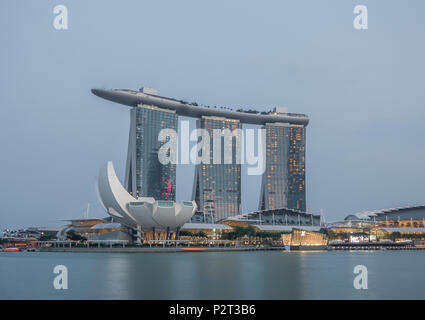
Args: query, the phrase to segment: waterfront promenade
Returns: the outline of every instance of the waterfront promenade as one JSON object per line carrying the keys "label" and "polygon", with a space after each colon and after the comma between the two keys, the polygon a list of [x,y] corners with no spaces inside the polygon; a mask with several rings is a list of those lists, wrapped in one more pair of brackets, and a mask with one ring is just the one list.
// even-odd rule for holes
{"label": "waterfront promenade", "polygon": [[269,250],[280,251],[285,250],[285,247],[274,247],[270,246],[258,247],[252,246],[230,247],[162,247],[157,247],[89,247],[91,248],[83,247],[54,247],[40,248],[39,251],[42,252],[97,252],[124,253],[160,253],[191,252],[226,252],[249,251],[271,251]]}
{"label": "waterfront promenade", "polygon": [[280,242],[273,244],[260,245],[246,244],[242,241],[220,240],[200,240],[196,241],[190,240],[148,240],[141,246],[128,245],[128,241],[118,240],[105,240],[101,241],[91,240],[83,244],[73,241],[39,241],[37,244],[37,249],[42,252],[113,252],[130,253],[143,252],[147,253],[158,252],[164,253],[169,252],[198,252],[237,251],[256,251],[279,250],[285,250],[285,246]]}
{"label": "waterfront promenade", "polygon": [[39,241],[31,246],[25,247],[5,247],[3,251],[29,251],[52,252],[100,252],[123,253],[163,253],[186,252],[224,252],[247,251],[318,251],[365,251],[388,250],[425,250],[425,245],[415,243],[411,241],[405,242],[374,242],[352,243],[330,243],[326,245],[286,245],[281,241],[277,241],[262,243],[244,241],[224,240],[147,240],[141,245],[137,245],[131,244],[124,240],[90,240],[83,243],[76,241],[67,240],[65,241]]}

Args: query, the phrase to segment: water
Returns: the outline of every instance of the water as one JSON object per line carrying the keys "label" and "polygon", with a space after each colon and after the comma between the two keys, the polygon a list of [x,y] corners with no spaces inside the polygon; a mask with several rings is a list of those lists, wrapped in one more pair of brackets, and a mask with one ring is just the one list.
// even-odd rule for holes
{"label": "water", "polygon": [[[0,299],[425,299],[425,251],[325,252],[293,252],[263,251],[259,252],[158,253],[43,253],[39,252],[17,253],[0,253]],[[55,290],[53,286],[53,270],[56,265],[65,265],[68,269],[68,290]],[[368,269],[368,290],[356,290],[353,285],[353,270],[356,265],[365,265]]]}

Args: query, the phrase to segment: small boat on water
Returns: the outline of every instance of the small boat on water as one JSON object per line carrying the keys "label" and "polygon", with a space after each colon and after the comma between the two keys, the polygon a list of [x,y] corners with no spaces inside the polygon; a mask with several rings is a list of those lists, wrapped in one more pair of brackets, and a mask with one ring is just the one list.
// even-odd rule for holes
{"label": "small boat on water", "polygon": [[9,248],[5,248],[4,247],[3,252],[20,252],[20,249],[15,247],[10,247]]}

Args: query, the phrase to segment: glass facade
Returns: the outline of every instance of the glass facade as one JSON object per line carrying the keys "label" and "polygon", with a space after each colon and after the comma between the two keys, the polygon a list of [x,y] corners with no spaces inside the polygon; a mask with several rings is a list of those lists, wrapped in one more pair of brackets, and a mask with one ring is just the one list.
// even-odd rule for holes
{"label": "glass facade", "polygon": [[193,196],[198,206],[198,210],[213,217],[214,221],[216,222],[224,218],[239,214],[241,199],[241,165],[236,163],[236,138],[232,137],[232,164],[226,164],[224,160],[224,137],[221,135],[221,164],[213,164],[213,129],[218,129],[222,130],[226,129],[233,130],[242,128],[240,121],[230,119],[214,117],[203,117],[197,121],[197,128],[207,130],[210,137],[210,164],[203,163],[196,165],[195,172],[195,179]]}
{"label": "glass facade", "polygon": [[152,197],[158,200],[170,200],[175,201],[176,175],[176,165],[170,163],[166,165],[161,164],[158,159],[158,152],[161,146],[169,140],[158,141],[158,135],[162,129],[174,129],[177,133],[178,127],[178,117],[174,111],[163,109],[156,107],[144,105],[140,105],[131,110],[131,117],[129,145],[126,174],[126,187],[129,192],[137,197]]}
{"label": "glass facade", "polygon": [[289,132],[288,173],[288,188],[287,207],[300,210],[304,212],[306,211],[306,201],[305,178],[305,127],[303,126],[291,126]]}
{"label": "glass facade", "polygon": [[296,209],[305,212],[306,208],[305,183],[305,127],[301,125],[291,125],[283,123],[275,123],[271,124],[267,124],[263,127],[266,131],[266,169],[263,175],[259,210],[269,209],[284,208]]}

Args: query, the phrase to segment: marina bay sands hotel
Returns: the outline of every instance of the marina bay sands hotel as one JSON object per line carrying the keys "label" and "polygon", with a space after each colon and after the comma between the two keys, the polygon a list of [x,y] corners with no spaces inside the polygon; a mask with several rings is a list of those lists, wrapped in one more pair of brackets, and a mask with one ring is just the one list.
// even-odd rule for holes
{"label": "marina bay sands hotel", "polygon": [[[130,111],[130,129],[124,188],[135,197],[152,197],[156,199],[175,201],[176,191],[176,165],[171,163],[164,165],[158,161],[158,151],[164,142],[158,141],[158,135],[162,129],[173,129],[178,132],[178,115],[197,118],[197,128],[206,129],[212,138],[213,129],[242,129],[243,123],[259,125],[266,131],[266,166],[262,179],[259,210],[286,208],[306,212],[305,158],[306,128],[309,121],[308,117],[302,114],[288,113],[286,109],[277,107],[271,112],[260,112],[253,110],[242,110],[232,111],[228,109],[213,108],[161,96],[153,88],[142,88],[138,91],[123,89],[92,89],[92,93],[107,100],[132,107]],[[193,198],[196,202],[199,211],[212,215],[215,222],[241,214],[241,164],[233,162],[229,164],[215,164],[211,160],[210,164],[202,163],[195,165],[195,180],[193,186]]]}

